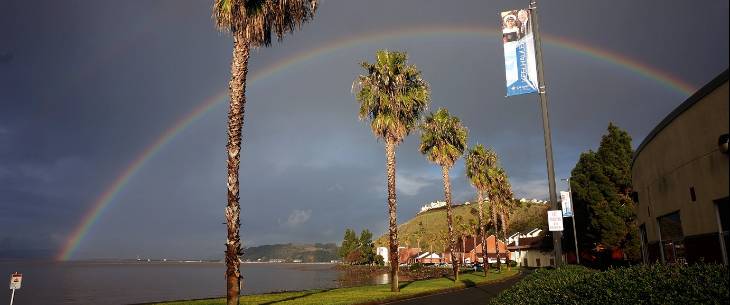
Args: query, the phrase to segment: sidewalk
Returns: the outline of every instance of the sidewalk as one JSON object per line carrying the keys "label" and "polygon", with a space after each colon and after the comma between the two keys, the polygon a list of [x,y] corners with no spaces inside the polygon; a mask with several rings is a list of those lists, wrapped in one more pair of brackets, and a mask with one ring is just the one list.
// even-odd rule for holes
{"label": "sidewalk", "polygon": [[414,298],[401,301],[391,302],[385,304],[392,305],[435,305],[450,304],[469,305],[474,304],[483,305],[487,304],[491,299],[495,297],[502,291],[510,287],[523,278],[527,274],[521,273],[520,275],[510,279],[495,283],[466,288],[462,290]]}

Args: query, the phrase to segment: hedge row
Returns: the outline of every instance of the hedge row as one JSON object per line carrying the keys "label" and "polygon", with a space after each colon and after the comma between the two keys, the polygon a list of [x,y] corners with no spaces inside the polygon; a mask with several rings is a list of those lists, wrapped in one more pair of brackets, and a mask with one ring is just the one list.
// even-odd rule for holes
{"label": "hedge row", "polygon": [[729,279],[727,266],[709,264],[686,266],[658,265],[641,265],[624,268],[611,269],[601,272],[577,266],[568,266],[554,270],[538,270],[501,294],[493,300],[491,304],[684,304],[730,304]]}

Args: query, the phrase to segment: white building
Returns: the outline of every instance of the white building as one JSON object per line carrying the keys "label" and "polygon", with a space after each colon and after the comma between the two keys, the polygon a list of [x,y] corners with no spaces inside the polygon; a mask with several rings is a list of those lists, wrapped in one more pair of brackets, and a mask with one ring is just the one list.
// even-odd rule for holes
{"label": "white building", "polygon": [[442,201],[435,201],[437,202],[432,202],[426,205],[422,206],[420,213],[433,209],[444,207],[446,206],[446,202]]}
{"label": "white building", "polygon": [[543,230],[535,228],[525,233],[516,233],[507,238],[509,251],[510,249],[510,259],[516,262],[521,266],[526,267],[540,267],[555,266],[554,253],[552,249],[547,249],[543,247],[544,243]]}
{"label": "white building", "polygon": [[383,258],[385,264],[388,265],[389,263],[388,247],[377,247],[376,250],[376,255],[381,255]]}
{"label": "white building", "polygon": [[518,200],[520,201],[518,202],[522,203],[526,203],[539,204],[546,204],[549,202],[546,200],[530,199],[522,198]]}

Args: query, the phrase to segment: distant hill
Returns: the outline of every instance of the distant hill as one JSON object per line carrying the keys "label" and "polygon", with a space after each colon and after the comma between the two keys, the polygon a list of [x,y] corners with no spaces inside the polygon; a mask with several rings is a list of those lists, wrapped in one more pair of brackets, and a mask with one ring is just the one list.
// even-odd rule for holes
{"label": "distant hill", "polygon": [[[441,251],[445,246],[444,240],[447,231],[446,208],[444,207],[421,212],[398,226],[398,235],[401,246],[418,247],[418,240],[419,223],[422,223],[424,230],[423,236],[420,241],[420,247],[425,250]],[[547,211],[549,206],[543,203],[523,202],[516,201],[517,208],[511,214],[510,219],[509,234],[526,231],[535,228],[547,229]],[[470,218],[477,224],[478,214],[478,206],[475,202],[467,205],[463,204],[453,206],[454,229],[458,230],[456,223],[457,216],[461,216],[464,223],[469,223]],[[484,204],[484,215],[487,220],[487,229],[493,234],[493,226],[490,219],[489,204]],[[376,246],[388,246],[388,235],[386,233],[375,240]]]}
{"label": "distant hill", "polygon": [[336,244],[332,243],[323,244],[319,243],[311,244],[293,244],[289,243],[285,244],[265,245],[245,248],[243,258],[246,261],[268,261],[272,259],[282,259],[287,261],[298,260],[302,260],[302,262],[327,262],[338,259],[337,250],[338,248]]}

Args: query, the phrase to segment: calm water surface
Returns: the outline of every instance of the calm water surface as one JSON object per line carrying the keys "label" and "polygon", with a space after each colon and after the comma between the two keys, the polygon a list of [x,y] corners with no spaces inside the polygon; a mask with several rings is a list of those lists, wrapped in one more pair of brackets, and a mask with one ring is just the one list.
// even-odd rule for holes
{"label": "calm water surface", "polygon": [[[0,263],[0,274],[6,284],[12,272],[19,272],[23,274],[22,288],[16,292],[14,305],[91,304],[125,304],[156,301],[220,297],[225,295],[224,263],[138,262],[30,262],[8,261]],[[336,270],[332,264],[242,264],[245,284],[243,294],[312,289],[387,283],[387,276],[376,276],[354,280],[348,279],[343,272]],[[4,283],[4,296],[0,296],[0,305],[10,300],[10,291]]]}

